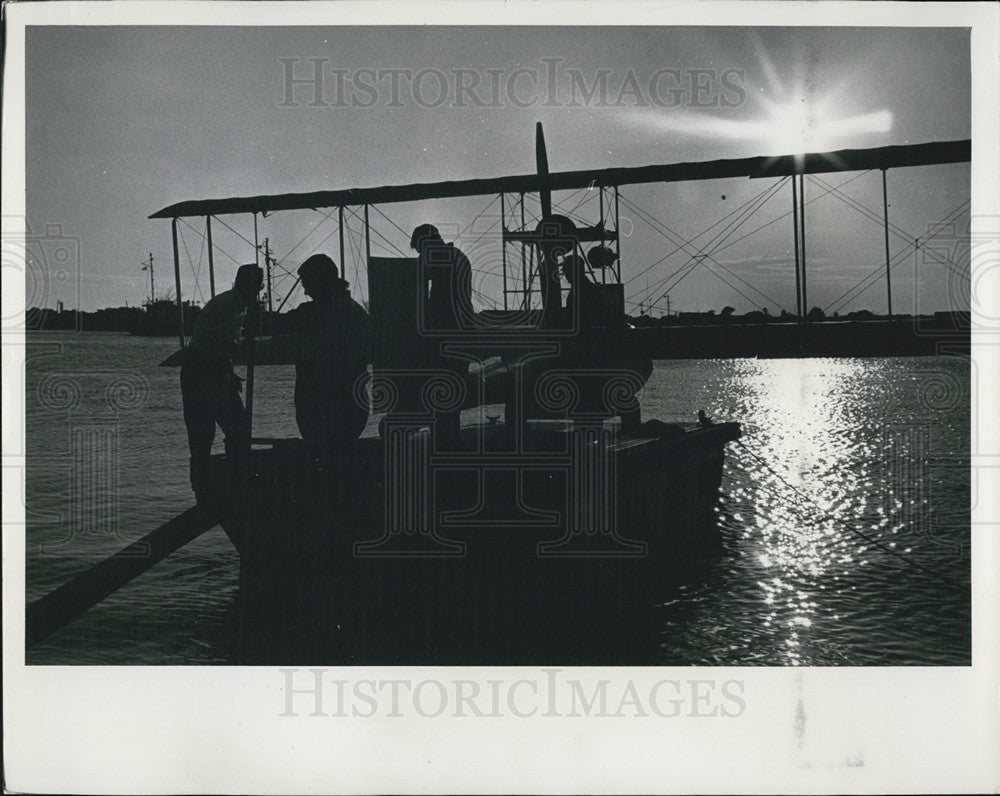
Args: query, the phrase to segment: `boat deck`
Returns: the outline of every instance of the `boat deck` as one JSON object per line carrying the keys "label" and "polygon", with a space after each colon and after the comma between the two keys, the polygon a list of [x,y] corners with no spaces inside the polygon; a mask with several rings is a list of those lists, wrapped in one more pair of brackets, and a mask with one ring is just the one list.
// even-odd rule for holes
{"label": "boat deck", "polygon": [[[241,661],[461,664],[466,663],[636,663],[636,647],[655,640],[649,611],[677,585],[713,560],[722,547],[714,516],[726,442],[739,437],[739,424],[657,427],[654,433],[623,435],[613,426],[581,427],[561,421],[531,421],[522,439],[512,439],[502,422],[465,427],[455,448],[437,451],[427,429],[387,431],[386,438],[362,438],[337,461],[323,462],[300,440],[267,440],[253,451],[251,485],[246,502],[233,501],[240,480],[222,456],[215,459],[222,523],[241,555]],[[637,659],[652,660],[647,649]]]}

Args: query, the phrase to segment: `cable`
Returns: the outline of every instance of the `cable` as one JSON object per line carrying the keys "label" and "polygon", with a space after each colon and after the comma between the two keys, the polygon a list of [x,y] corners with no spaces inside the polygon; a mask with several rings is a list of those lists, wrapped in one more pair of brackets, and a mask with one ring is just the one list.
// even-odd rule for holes
{"label": "cable", "polygon": [[[762,225],[756,229],[734,240],[729,243],[719,251],[729,248],[773,224],[786,219],[794,213],[786,212],[777,218]],[[866,170],[840,184],[840,188],[856,180],[873,170]],[[809,205],[826,195],[830,191],[825,191],[818,196],[808,199],[805,204]]]}
{"label": "cable", "polygon": [[[755,202],[764,194],[771,190],[774,186],[772,184],[725,216],[721,218],[686,242],[692,245],[703,235],[718,225],[742,212],[749,206]],[[680,250],[683,246],[679,246],[652,265],[634,275],[622,284],[627,285],[644,275],[661,262]],[[642,219],[656,230],[669,239],[668,235],[663,231],[646,219]],[[619,195],[620,201],[634,207],[633,203]],[[643,215],[652,216],[643,212]]]}
{"label": "cable", "polygon": [[[731,215],[741,214],[743,218],[735,219],[703,247],[699,247],[699,254],[703,254],[705,248],[713,247],[713,244],[722,242],[744,223],[773,196],[786,180],[782,180],[766,189],[745,204]],[[690,246],[695,246],[694,241],[708,230],[706,230],[688,241],[630,201],[624,200],[626,206],[632,209],[640,218],[669,239],[674,238],[680,239],[682,243],[675,251]],[[708,254],[704,254],[708,257],[768,301],[775,304],[781,305],[727,269]],[[650,287],[643,296],[644,300],[654,293],[658,293],[664,290],[663,285],[672,275]],[[635,276],[640,276],[675,252],[672,252]],[[710,251],[719,251],[717,245]],[[747,299],[752,305],[757,303]]]}
{"label": "cable", "polygon": [[[820,178],[810,175],[809,180],[824,187],[830,188],[828,192],[833,194],[846,204],[861,213],[881,227],[886,226],[885,218],[880,216],[857,200],[845,194],[836,187],[829,186]],[[889,222],[887,226],[894,234],[908,244],[915,240],[919,241],[921,236],[915,238],[896,224]],[[960,266],[947,258],[938,261],[953,268],[960,268]],[[965,201],[963,205],[969,202]]]}
{"label": "cable", "polygon": [[228,229],[234,234],[248,244],[253,249],[255,246],[254,242],[250,240],[237,231],[223,220],[220,216],[213,216],[218,222]]}
{"label": "cable", "polygon": [[195,279],[195,286],[196,290],[201,297],[201,301],[204,302],[204,295],[200,287],[198,275],[193,266],[193,261],[191,257],[183,231],[179,226],[178,231],[180,239],[193,274]]}
{"label": "cable", "polygon": [[[859,296],[876,283],[884,272],[883,266],[879,266],[824,308],[824,314],[832,308],[840,309],[843,305]],[[916,246],[911,243],[890,259],[890,271],[904,257],[908,255],[911,249],[915,250]],[[941,223],[946,224],[963,213],[970,202],[966,201],[946,216]],[[962,278],[969,278],[969,274],[967,274],[956,264],[952,271]],[[935,232],[923,240],[932,240],[937,236]],[[946,260],[942,263],[951,268]],[[928,251],[933,252],[933,250],[924,249]]]}
{"label": "cable", "polygon": [[[745,222],[779,191],[787,178],[771,186],[754,198],[759,201],[755,207],[748,208],[741,219],[730,224],[728,228],[720,233],[706,245],[710,246],[717,241],[722,242]],[[754,292],[779,308],[785,310],[782,305],[764,293],[720,263],[711,256],[711,252],[706,253],[700,248],[698,256],[709,260],[720,268],[728,273]],[[656,229],[656,223],[663,227],[665,236],[669,233],[684,242],[683,237],[674,232],[630,201],[623,200],[629,208]],[[737,292],[753,306],[756,302],[725,279],[710,269],[711,273]],[[654,292],[661,292],[664,279],[655,286],[646,291],[644,299]],[[694,247],[694,243],[690,241],[685,241],[685,245]]]}

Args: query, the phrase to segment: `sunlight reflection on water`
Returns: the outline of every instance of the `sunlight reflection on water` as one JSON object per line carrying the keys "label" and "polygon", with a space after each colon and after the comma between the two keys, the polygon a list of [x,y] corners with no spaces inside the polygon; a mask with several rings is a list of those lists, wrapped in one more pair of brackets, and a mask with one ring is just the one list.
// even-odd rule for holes
{"label": "sunlight reflection on water", "polygon": [[[968,534],[968,482],[953,471],[946,482],[935,484],[928,463],[939,450],[951,456],[967,449],[967,437],[959,433],[968,398],[930,407],[921,388],[934,373],[962,371],[968,364],[953,360],[853,360],[738,360],[724,364],[726,396],[715,404],[716,413],[743,420],[745,439],[728,453],[721,517],[733,553],[686,605],[669,606],[664,648],[667,661],[786,664],[968,662],[968,559],[961,554],[961,540]],[[930,579],[879,545],[933,568],[940,580]],[[926,496],[936,485],[934,507]]]}

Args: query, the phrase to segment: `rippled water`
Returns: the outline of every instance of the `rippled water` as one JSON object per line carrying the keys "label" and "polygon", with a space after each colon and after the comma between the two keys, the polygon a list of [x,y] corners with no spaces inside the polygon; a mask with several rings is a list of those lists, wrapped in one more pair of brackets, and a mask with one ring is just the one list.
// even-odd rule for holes
{"label": "rippled water", "polygon": [[[719,514],[727,551],[701,581],[686,585],[661,608],[663,664],[838,665],[969,664],[971,643],[969,530],[970,364],[966,358],[659,361],[642,397],[644,417],[691,421],[697,409],[743,423],[744,439],[728,446]],[[34,600],[191,505],[177,371],[156,365],[176,348],[176,341],[107,334],[42,333],[29,337],[27,352],[27,599]],[[225,663],[229,653],[227,619],[236,591],[239,558],[220,529],[194,541],[28,652],[28,663]],[[255,436],[295,436],[291,368],[266,368],[255,392]]]}

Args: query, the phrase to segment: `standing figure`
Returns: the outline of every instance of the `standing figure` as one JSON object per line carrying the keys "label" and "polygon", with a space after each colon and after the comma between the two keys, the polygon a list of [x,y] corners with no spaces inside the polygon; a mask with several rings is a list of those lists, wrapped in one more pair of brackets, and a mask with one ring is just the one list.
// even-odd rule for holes
{"label": "standing figure", "polygon": [[422,224],[415,229],[411,237],[410,245],[419,255],[422,285],[429,288],[424,297],[423,325],[426,330],[457,330],[471,327],[474,319],[471,297],[471,267],[468,259],[463,252],[453,245],[443,241],[437,228],[429,224]]}
{"label": "standing figure", "polygon": [[[464,253],[452,244],[444,242],[437,228],[429,224],[423,224],[416,227],[411,237],[410,246],[418,253],[423,306],[422,331],[434,332],[459,330],[473,328],[475,324],[474,311],[471,298],[471,265]],[[461,411],[457,409],[438,413],[435,432],[439,444],[446,449],[454,449],[458,443]],[[428,368],[448,371],[454,374],[460,381],[464,381],[468,373],[467,364],[441,355],[437,342],[432,336],[425,364]]]}
{"label": "standing figure", "polygon": [[203,504],[207,496],[209,464],[216,424],[224,431],[226,455],[234,459],[247,442],[248,424],[247,414],[239,393],[243,386],[233,370],[232,358],[242,339],[244,325],[250,308],[255,307],[263,278],[262,269],[254,264],[245,264],[238,269],[233,288],[214,297],[203,308],[195,325],[192,338],[184,351],[180,377],[184,416],[190,451],[190,481],[199,504]]}
{"label": "standing figure", "polygon": [[332,453],[344,451],[344,446],[358,438],[368,421],[368,408],[356,399],[355,383],[367,372],[370,348],[370,325],[368,313],[350,296],[347,282],[340,278],[335,262],[325,254],[316,254],[306,259],[298,270],[305,293],[312,300],[291,311],[292,325],[303,337],[296,363],[295,403],[297,424],[304,440],[317,445],[324,459]]}

